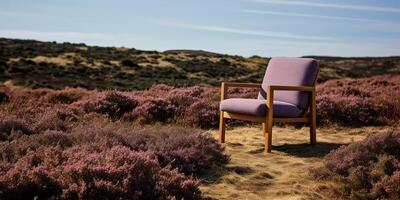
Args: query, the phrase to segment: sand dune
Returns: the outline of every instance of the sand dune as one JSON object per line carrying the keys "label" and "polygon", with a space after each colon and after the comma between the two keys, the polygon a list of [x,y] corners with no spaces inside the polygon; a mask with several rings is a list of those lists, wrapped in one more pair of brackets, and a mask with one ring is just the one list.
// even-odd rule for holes
{"label": "sand dune", "polygon": [[[317,167],[322,165],[322,157],[334,149],[341,145],[360,140],[368,136],[366,135],[389,130],[390,127],[339,128],[322,128],[318,129],[318,144],[315,146],[308,145],[308,128],[280,127],[274,127],[273,132],[273,150],[271,154],[267,154],[263,150],[262,136],[261,127],[255,126],[251,127],[242,127],[227,131],[226,140],[226,151],[231,157],[231,161],[226,167],[213,170],[203,181],[203,185],[201,189],[206,196],[212,199],[321,199],[331,199],[325,195],[323,191],[330,185],[327,183],[319,183],[315,181],[310,177],[308,172],[310,168]],[[217,135],[217,131],[212,131],[212,134]]]}

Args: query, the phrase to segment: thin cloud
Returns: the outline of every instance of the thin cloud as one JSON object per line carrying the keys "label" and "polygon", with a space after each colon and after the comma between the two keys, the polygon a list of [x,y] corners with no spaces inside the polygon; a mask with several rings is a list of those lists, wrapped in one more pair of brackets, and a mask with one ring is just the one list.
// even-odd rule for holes
{"label": "thin cloud", "polygon": [[98,39],[103,38],[108,36],[108,35],[96,33],[92,33],[72,32],[64,32],[44,31],[20,30],[0,30],[0,36],[4,37],[17,38],[45,38],[52,39],[50,38],[59,39]]}
{"label": "thin cloud", "polygon": [[224,33],[237,34],[243,35],[258,36],[262,37],[279,38],[293,39],[308,40],[316,40],[335,41],[336,39],[328,37],[310,36],[308,36],[296,34],[284,32],[280,32],[270,31],[262,30],[264,31],[256,30],[242,29],[226,27],[222,26],[200,25],[193,25],[180,23],[166,22],[162,22],[162,24],[170,26],[188,29],[199,30],[203,31],[216,32]]}
{"label": "thin cloud", "polygon": [[249,1],[262,3],[283,5],[296,6],[316,7],[323,8],[343,9],[352,10],[370,11],[379,12],[393,12],[400,13],[400,8],[387,7],[377,6],[354,5],[350,4],[340,4],[326,3],[322,3],[307,1],[282,0],[247,0]]}
{"label": "thin cloud", "polygon": [[268,11],[254,10],[242,10],[242,12],[254,14],[269,15],[285,16],[298,17],[318,18],[322,19],[341,20],[350,21],[369,22],[381,22],[377,20],[367,19],[358,18],[346,17],[335,16],[321,15],[307,14],[301,13],[281,12]]}
{"label": "thin cloud", "polygon": [[16,17],[21,18],[19,17],[26,18],[43,18],[50,17],[52,16],[41,14],[36,13],[32,14],[19,12],[9,11],[4,11],[0,10],[0,16],[7,17]]}

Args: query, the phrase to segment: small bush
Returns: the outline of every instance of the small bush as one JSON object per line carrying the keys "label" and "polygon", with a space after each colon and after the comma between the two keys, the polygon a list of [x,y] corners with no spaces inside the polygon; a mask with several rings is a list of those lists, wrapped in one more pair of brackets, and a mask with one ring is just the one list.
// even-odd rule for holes
{"label": "small bush", "polygon": [[8,93],[4,91],[0,91],[0,104],[6,102],[8,102],[10,98],[9,94]]}
{"label": "small bush", "polygon": [[66,107],[59,106],[45,111],[42,115],[37,118],[35,124],[35,128],[36,132],[42,132],[46,130],[58,130],[65,131],[71,129],[78,120],[79,119],[78,112],[79,111]]}
{"label": "small bush", "polygon": [[102,114],[106,114],[112,119],[120,119],[123,114],[131,111],[138,105],[138,101],[134,99],[128,97],[117,92],[107,92],[106,94],[101,96],[98,100],[93,101],[89,100],[84,106],[85,111],[90,112],[97,112]]}
{"label": "small bush", "polygon": [[159,98],[155,99],[147,99],[142,102],[141,103],[134,111],[134,112],[139,118],[139,120],[143,123],[165,122],[166,122],[170,121],[173,117],[175,113],[176,107],[172,105],[167,101],[163,99]]}
{"label": "small bush", "polygon": [[124,59],[126,60],[122,60],[121,63],[122,65],[128,67],[132,67],[136,68],[140,66],[139,65],[133,61],[128,59]]}
{"label": "small bush", "polygon": [[107,60],[102,60],[102,62],[104,65],[108,65],[108,66],[113,64],[109,61]]}
{"label": "small bush", "polygon": [[324,159],[325,168],[313,171],[313,174],[317,177],[325,179],[332,179],[339,182],[339,186],[332,190],[335,196],[340,196],[344,198],[359,199],[400,199],[399,177],[400,171],[400,131],[395,132],[390,132],[373,135],[368,137],[364,140],[359,142],[354,142],[347,146],[343,146],[338,149],[331,152]]}
{"label": "small bush", "polygon": [[13,116],[5,116],[1,114],[0,115],[0,141],[7,140],[14,134],[21,135],[30,135],[34,133],[33,129],[24,121]]}
{"label": "small bush", "polygon": [[189,106],[186,112],[185,119],[187,124],[191,124],[202,128],[217,127],[219,122],[219,103],[215,102],[211,102],[203,99],[200,101],[198,101]]}
{"label": "small bush", "polygon": [[47,94],[45,98],[48,103],[55,104],[70,104],[77,101],[82,98],[82,97],[84,94],[82,92],[76,91],[69,89],[66,90],[58,91]]}

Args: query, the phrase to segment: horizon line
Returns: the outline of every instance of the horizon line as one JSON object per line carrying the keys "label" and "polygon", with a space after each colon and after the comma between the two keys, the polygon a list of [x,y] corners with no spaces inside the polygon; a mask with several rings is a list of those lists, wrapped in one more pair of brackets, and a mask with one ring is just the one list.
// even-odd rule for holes
{"label": "horizon line", "polygon": [[222,53],[201,49],[178,49],[180,48],[174,49],[163,50],[151,49],[139,49],[132,47],[125,46],[109,45],[98,45],[90,44],[83,42],[58,41],[54,40],[53,41],[30,38],[20,38],[4,37],[0,35],[0,39],[15,40],[29,40],[37,42],[47,43],[51,43],[55,42],[57,44],[69,43],[75,45],[83,45],[91,47],[106,48],[125,48],[143,51],[155,51],[159,53],[164,53],[168,51],[202,51],[206,53],[210,53],[222,55],[235,56],[240,56],[246,58],[248,58],[256,56],[264,58],[281,57],[322,57],[341,58],[345,58],[343,59],[350,58],[385,58],[400,57],[400,53],[399,55],[377,56],[349,56],[327,55],[322,55],[322,54],[295,56],[263,56],[255,54],[250,56],[239,55],[237,54]]}

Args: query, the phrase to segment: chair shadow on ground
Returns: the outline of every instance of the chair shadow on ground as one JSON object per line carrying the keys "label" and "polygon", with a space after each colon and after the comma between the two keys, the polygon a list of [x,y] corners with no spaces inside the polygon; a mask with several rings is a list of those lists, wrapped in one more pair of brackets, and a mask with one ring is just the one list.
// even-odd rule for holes
{"label": "chair shadow on ground", "polygon": [[310,158],[314,157],[321,158],[328,154],[332,150],[336,149],[345,144],[333,143],[321,142],[316,143],[318,144],[312,145],[308,143],[294,144],[286,144],[277,146],[273,146],[272,149],[273,150],[286,153],[293,156],[304,158]]}

